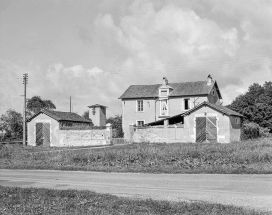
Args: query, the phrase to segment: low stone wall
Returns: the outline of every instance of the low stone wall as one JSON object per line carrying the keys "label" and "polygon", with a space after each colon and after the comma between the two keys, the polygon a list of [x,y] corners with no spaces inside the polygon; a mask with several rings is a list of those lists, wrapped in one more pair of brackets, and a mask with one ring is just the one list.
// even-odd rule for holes
{"label": "low stone wall", "polygon": [[111,126],[109,126],[105,129],[101,130],[59,130],[59,143],[53,146],[58,147],[62,147],[81,146],[89,146],[106,145],[110,145],[111,143],[112,135],[112,131]]}
{"label": "low stone wall", "polygon": [[189,142],[189,130],[184,128],[184,126],[180,125],[178,126],[170,126],[166,127],[162,126],[139,127],[135,127],[131,126],[130,129],[130,141],[139,143],[141,142],[162,143],[186,142]]}

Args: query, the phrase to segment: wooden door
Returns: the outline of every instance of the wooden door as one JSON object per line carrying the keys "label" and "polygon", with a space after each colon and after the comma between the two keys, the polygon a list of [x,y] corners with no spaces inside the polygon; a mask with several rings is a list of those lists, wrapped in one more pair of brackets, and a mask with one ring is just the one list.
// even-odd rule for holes
{"label": "wooden door", "polygon": [[45,146],[50,146],[50,123],[43,123],[43,139],[44,137],[43,144]]}
{"label": "wooden door", "polygon": [[216,117],[196,117],[196,142],[201,143],[206,142],[213,143],[217,142],[217,130],[216,121]]}
{"label": "wooden door", "polygon": [[199,143],[207,141],[206,140],[206,117],[197,117],[196,120],[196,142],[200,142]]}
{"label": "wooden door", "polygon": [[50,123],[36,123],[36,145],[39,146],[50,146]]}
{"label": "wooden door", "polygon": [[217,141],[217,130],[216,121],[216,117],[207,117],[206,120],[206,130],[207,138],[207,142],[212,143],[216,143]]}

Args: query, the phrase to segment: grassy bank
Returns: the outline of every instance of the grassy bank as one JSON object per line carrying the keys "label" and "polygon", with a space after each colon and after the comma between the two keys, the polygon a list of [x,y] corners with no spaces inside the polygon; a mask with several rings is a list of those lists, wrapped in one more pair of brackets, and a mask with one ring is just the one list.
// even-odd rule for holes
{"label": "grassy bank", "polygon": [[104,171],[127,172],[175,173],[229,173],[234,174],[249,173],[262,174],[272,173],[272,140],[267,138],[253,141],[249,141],[226,144],[150,144],[146,143],[126,145],[121,147],[116,147],[61,151],[35,147],[33,148],[23,148],[19,146],[3,146],[0,150],[0,168],[31,169],[46,169],[69,170]]}
{"label": "grassy bank", "polygon": [[226,206],[218,204],[200,203],[196,202],[192,203],[184,202],[175,202],[148,200],[135,200],[127,198],[123,198],[105,194],[100,194],[88,191],[62,190],[39,189],[29,188],[12,188],[0,186],[0,208],[1,214],[49,214],[131,214],[157,214],[155,215],[164,214],[201,214],[205,215],[216,214],[225,215],[223,214],[242,215],[256,215],[269,214],[260,212],[252,211],[232,206]]}

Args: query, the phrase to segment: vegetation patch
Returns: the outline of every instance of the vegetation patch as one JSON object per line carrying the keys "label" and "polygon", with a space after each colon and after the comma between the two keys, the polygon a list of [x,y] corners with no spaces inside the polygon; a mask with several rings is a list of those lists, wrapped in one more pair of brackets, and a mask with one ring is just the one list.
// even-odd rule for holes
{"label": "vegetation patch", "polygon": [[193,203],[183,202],[156,201],[151,199],[143,200],[137,200],[126,198],[117,197],[112,195],[104,194],[100,194],[88,191],[64,190],[36,189],[38,188],[13,188],[0,186],[0,208],[1,214],[72,214],[150,214],[148,215],[157,214],[155,215],[164,214],[204,214],[216,214],[225,215],[223,214],[242,215],[263,215],[268,213],[254,211],[232,206],[226,206],[219,204],[214,204],[194,202]]}
{"label": "vegetation patch", "polygon": [[60,148],[50,148],[28,147],[24,148],[19,146],[4,145],[0,150],[0,168],[13,169],[45,169],[68,170],[100,171],[113,172],[134,172],[157,173],[216,173],[239,174],[272,174],[272,140],[268,138],[262,139],[245,141],[227,144],[195,144],[189,143],[157,144],[145,143],[103,148],[96,148],[60,151]]}

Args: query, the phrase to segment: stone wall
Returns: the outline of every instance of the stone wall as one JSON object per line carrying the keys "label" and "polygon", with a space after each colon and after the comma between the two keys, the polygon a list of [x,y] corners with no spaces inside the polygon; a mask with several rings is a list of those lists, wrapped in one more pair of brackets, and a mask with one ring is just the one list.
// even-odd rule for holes
{"label": "stone wall", "polygon": [[106,129],[100,130],[59,130],[59,140],[55,147],[62,147],[81,146],[92,146],[103,145],[107,145],[111,144],[112,134],[112,130],[111,125],[107,125]]}

